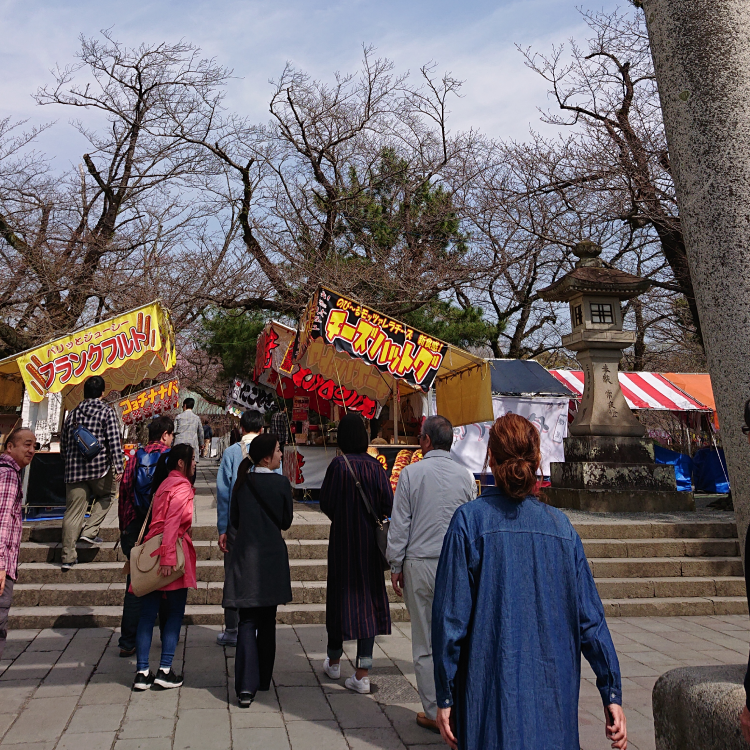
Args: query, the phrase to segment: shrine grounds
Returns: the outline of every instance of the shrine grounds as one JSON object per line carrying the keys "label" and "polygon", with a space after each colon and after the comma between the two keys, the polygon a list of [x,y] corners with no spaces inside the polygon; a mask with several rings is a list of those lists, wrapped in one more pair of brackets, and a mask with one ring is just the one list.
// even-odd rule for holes
{"label": "shrine grounds", "polygon": [[[444,748],[441,737],[417,726],[414,715],[420,709],[412,660],[409,623],[394,622],[392,636],[377,637],[371,678],[374,692],[369,696],[349,693],[342,682],[351,671],[356,643],[345,644],[341,681],[330,681],[322,672],[326,638],[325,625],[280,625],[277,630],[277,659],[271,692],[260,694],[249,710],[237,707],[233,687],[234,651],[216,646],[218,626],[186,625],[175,658],[175,671],[184,671],[185,683],[180,689],[131,693],[136,660],[119,658],[116,628],[11,630],[0,672],[0,747],[21,750],[195,750],[255,750],[391,750]],[[654,683],[662,673],[677,667],[747,663],[750,623],[746,615],[689,617],[624,617],[608,619],[620,661],[630,749],[645,750],[655,748],[651,696]],[[603,712],[593,673],[583,659],[579,714],[581,750],[596,750],[609,747],[604,735]],[[196,522],[205,525],[216,521],[211,505],[215,468],[202,464],[197,483]],[[156,663],[160,642],[156,629],[151,664]],[[116,509],[110,509],[106,525],[116,525]]]}

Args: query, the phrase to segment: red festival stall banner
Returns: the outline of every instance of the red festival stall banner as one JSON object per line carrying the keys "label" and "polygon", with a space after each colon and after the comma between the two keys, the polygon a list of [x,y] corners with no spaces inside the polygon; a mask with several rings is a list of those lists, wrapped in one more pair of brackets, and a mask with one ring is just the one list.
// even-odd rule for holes
{"label": "red festival stall banner", "polygon": [[361,360],[394,378],[402,379],[413,387],[427,392],[432,385],[448,350],[448,345],[326,288],[320,287],[308,306],[303,317],[296,360],[300,361],[310,345],[319,339],[354,358]]}
{"label": "red festival stall banner", "polygon": [[132,394],[114,403],[116,408],[120,414],[123,423],[127,425],[134,425],[161,415],[178,408],[179,404],[179,383],[178,379],[166,381]]}

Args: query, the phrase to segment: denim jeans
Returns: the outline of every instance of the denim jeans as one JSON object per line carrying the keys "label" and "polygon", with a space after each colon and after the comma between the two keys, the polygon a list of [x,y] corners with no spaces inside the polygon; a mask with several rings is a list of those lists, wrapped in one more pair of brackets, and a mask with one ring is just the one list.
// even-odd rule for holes
{"label": "denim jeans", "polygon": [[[130,591],[130,576],[128,575],[126,581],[126,585],[123,603],[123,610],[121,622],[121,633],[118,644],[119,648],[125,651],[129,651],[136,647],[136,635],[141,612],[141,599]],[[135,545],[143,523],[136,520],[121,532],[120,543],[123,554],[129,559],[131,550]],[[163,632],[168,613],[167,601],[162,598],[159,613],[159,623],[160,631]]]}
{"label": "denim jeans", "polygon": [[[357,649],[356,668],[369,670],[372,666],[372,658],[374,647],[375,637],[357,639]],[[343,641],[334,639],[329,634],[327,650],[327,654],[330,660],[340,659],[343,653]]]}
{"label": "denim jeans", "polygon": [[136,641],[137,671],[145,671],[149,670],[149,654],[151,646],[154,624],[160,609],[162,598],[165,597],[168,605],[168,614],[162,634],[162,646],[160,667],[168,670],[171,666],[179,639],[180,631],[184,616],[188,591],[187,587],[175,590],[165,591],[154,591],[140,598],[141,606],[141,613],[137,631]]}
{"label": "denim jeans", "polygon": [[244,608],[239,610],[239,622],[235,669],[235,689],[238,696],[245,692],[255,694],[257,690],[269,690],[275,659],[276,641],[275,637],[276,615],[276,606],[254,608]]}

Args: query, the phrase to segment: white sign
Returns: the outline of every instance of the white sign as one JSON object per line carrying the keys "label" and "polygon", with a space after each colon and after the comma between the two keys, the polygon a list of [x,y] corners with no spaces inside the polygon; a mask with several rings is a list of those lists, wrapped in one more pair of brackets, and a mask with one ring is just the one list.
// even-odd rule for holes
{"label": "white sign", "polygon": [[[550,476],[550,462],[564,462],[563,440],[567,435],[568,399],[551,397],[535,398],[493,397],[493,411],[496,419],[508,413],[515,413],[528,419],[540,432],[542,460],[542,475]],[[471,424],[454,429],[454,441],[451,453],[454,459],[477,475],[483,471],[487,450],[491,422]]]}
{"label": "white sign", "polygon": [[230,388],[227,400],[227,412],[233,407],[238,407],[243,410],[248,409],[252,409],[257,410],[263,414],[274,406],[275,402],[274,391],[266,386],[259,385],[250,381],[235,377]]}

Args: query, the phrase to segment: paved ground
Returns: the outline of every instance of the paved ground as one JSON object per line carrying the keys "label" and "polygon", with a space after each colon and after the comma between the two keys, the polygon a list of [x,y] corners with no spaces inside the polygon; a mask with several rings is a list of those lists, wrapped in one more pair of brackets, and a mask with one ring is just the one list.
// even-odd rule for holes
{"label": "paved ground", "polygon": [[[414,719],[418,706],[412,663],[408,624],[400,624],[391,636],[378,638],[372,675],[374,693],[370,696],[355,695],[323,676],[320,667],[325,647],[324,626],[279,627],[274,687],[248,709],[239,709],[233,701],[233,649],[223,650],[214,643],[217,628],[188,626],[178,649],[175,666],[185,672],[185,685],[178,690],[130,693],[135,660],[118,658],[116,632],[111,629],[12,631],[0,670],[0,748],[44,750],[171,750],[202,749],[381,750],[441,748],[440,738],[416,726]],[[610,622],[620,657],[631,748],[642,750],[654,747],[650,692],[659,674],[677,666],[746,663],[750,625],[744,616],[681,618],[621,618]],[[600,700],[591,671],[584,662],[580,704],[581,750],[606,749]],[[157,664],[158,631],[151,665]],[[344,660],[342,672],[348,676],[352,665]]]}

